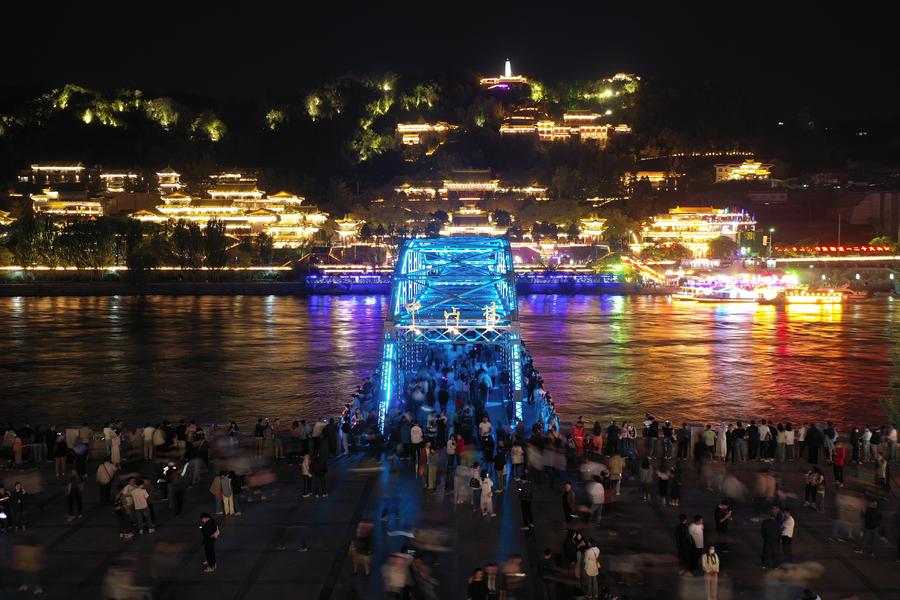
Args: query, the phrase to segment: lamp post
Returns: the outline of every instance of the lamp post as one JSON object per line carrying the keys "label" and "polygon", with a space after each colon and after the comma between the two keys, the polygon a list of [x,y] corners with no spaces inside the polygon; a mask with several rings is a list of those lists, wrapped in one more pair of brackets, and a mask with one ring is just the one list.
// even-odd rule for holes
{"label": "lamp post", "polygon": [[773,236],[775,229],[770,227],[769,232],[769,249],[768,247],[770,257],[772,256],[773,248]]}

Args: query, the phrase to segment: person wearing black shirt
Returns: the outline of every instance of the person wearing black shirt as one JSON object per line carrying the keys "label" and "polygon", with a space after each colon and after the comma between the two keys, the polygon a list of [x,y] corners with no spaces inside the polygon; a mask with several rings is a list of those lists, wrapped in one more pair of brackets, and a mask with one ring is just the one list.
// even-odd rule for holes
{"label": "person wearing black shirt", "polygon": [[201,528],[202,542],[206,560],[204,564],[206,565],[205,572],[215,572],[216,566],[215,543],[219,536],[219,532],[217,524],[210,514],[205,512],[201,514]]}
{"label": "person wearing black shirt", "polygon": [[716,508],[714,514],[714,520],[716,535],[716,541],[715,546],[721,551],[728,552],[728,527],[733,517],[732,509],[728,500],[722,499]]}
{"label": "person wearing black shirt", "polygon": [[751,420],[748,429],[748,460],[756,460],[760,446],[760,437],[759,430],[754,420]]}
{"label": "person wearing black shirt", "polygon": [[662,428],[663,450],[663,455],[666,460],[671,459],[671,449],[673,429],[671,422],[666,420]]}
{"label": "person wearing black shirt", "polygon": [[650,424],[647,430],[648,444],[648,458],[656,458],[657,447],[659,436],[659,423],[654,419]]}
{"label": "person wearing black shirt", "polygon": [[518,486],[518,493],[521,507],[523,522],[522,530],[525,530],[534,528],[534,521],[532,511],[533,488],[531,483],[528,479],[527,474],[523,473],[520,478]]}
{"label": "person wearing black shirt", "polygon": [[770,567],[777,568],[779,565],[779,557],[780,527],[773,513],[770,513],[763,521],[761,525],[762,547],[761,565],[763,569]]}
{"label": "person wearing black shirt", "polygon": [[744,440],[746,433],[746,431],[741,421],[737,421],[737,426],[733,432],[734,446],[734,451],[732,455],[732,462],[741,461],[741,462],[745,460],[744,451]]}
{"label": "person wearing black shirt", "polygon": [[254,452],[256,456],[262,456],[265,432],[266,428],[263,423],[263,419],[259,418],[254,428],[254,438],[253,442],[254,446]]}
{"label": "person wearing black shirt", "polygon": [[693,560],[694,545],[690,537],[688,530],[688,518],[686,514],[679,514],[679,524],[676,525],[674,534],[679,563],[679,576],[690,572],[694,569]]}
{"label": "person wearing black shirt", "polygon": [[690,441],[690,432],[687,423],[683,423],[677,434],[677,460],[687,460]]}

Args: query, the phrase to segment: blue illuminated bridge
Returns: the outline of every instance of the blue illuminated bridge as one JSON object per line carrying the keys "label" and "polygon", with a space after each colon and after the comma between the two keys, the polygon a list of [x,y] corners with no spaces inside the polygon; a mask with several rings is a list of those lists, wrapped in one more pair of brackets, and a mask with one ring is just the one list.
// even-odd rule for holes
{"label": "blue illuminated bridge", "polygon": [[433,345],[491,345],[501,356],[510,377],[500,391],[503,402],[514,404],[507,412],[520,421],[525,420],[523,408],[523,354],[519,329],[513,258],[508,240],[482,237],[454,237],[448,238],[407,240],[401,247],[393,279],[389,313],[386,317],[383,340],[383,353],[378,380],[379,422],[382,432],[391,418],[401,408],[406,374],[415,371]]}

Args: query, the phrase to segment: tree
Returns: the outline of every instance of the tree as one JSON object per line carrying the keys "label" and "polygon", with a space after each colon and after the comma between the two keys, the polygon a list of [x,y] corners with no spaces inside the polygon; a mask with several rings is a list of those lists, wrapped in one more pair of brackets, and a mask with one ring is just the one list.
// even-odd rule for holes
{"label": "tree", "polygon": [[512,220],[511,216],[509,212],[502,210],[498,209],[492,212],[492,217],[495,225],[502,228],[504,227],[509,228],[512,224]]}
{"label": "tree", "polygon": [[37,246],[38,240],[38,225],[35,215],[29,211],[14,222],[9,231],[7,245],[13,255],[13,261],[18,265],[26,269],[36,264],[40,256]]}
{"label": "tree", "polygon": [[737,243],[729,237],[724,236],[720,236],[710,241],[708,253],[710,258],[724,260],[732,259],[737,255],[738,249]]}
{"label": "tree", "polygon": [[566,166],[560,166],[554,172],[551,179],[551,191],[557,200],[581,200],[584,194],[583,182],[579,172]]}
{"label": "tree", "polygon": [[437,238],[439,234],[441,227],[441,222],[437,220],[430,220],[426,226],[425,232],[428,237]]}
{"label": "tree", "polygon": [[641,252],[641,257],[659,260],[673,260],[675,261],[692,258],[693,254],[689,249],[681,244],[673,243],[643,249]]}
{"label": "tree", "polygon": [[615,249],[619,251],[623,251],[628,248],[632,232],[636,231],[638,227],[638,223],[631,219],[622,210],[615,208],[610,208],[602,211],[602,216],[605,220],[605,230],[603,236],[606,241]]}
{"label": "tree", "polygon": [[206,261],[206,265],[211,268],[217,269],[225,266],[227,261],[227,239],[225,222],[218,219],[209,219],[203,238]]}
{"label": "tree", "polygon": [[580,228],[577,222],[572,222],[567,230],[567,236],[570,241],[577,240],[580,232]]}
{"label": "tree", "polygon": [[892,237],[881,235],[883,236],[878,236],[869,241],[869,246],[885,246],[890,248],[894,251],[897,247],[897,243]]}
{"label": "tree", "polygon": [[58,239],[60,258],[64,263],[82,269],[91,269],[98,270],[113,263],[114,257],[115,240],[112,225],[108,219],[102,219],[70,222],[64,226]]}
{"label": "tree", "polygon": [[273,261],[274,245],[272,237],[263,232],[259,232],[255,241],[255,246],[257,261],[260,266],[271,265]]}
{"label": "tree", "polygon": [[447,212],[443,210],[437,210],[431,214],[431,218],[441,223],[446,223],[450,220],[449,216]]}
{"label": "tree", "polygon": [[359,231],[359,239],[364,242],[368,242],[373,236],[372,230],[368,223],[363,223]]}

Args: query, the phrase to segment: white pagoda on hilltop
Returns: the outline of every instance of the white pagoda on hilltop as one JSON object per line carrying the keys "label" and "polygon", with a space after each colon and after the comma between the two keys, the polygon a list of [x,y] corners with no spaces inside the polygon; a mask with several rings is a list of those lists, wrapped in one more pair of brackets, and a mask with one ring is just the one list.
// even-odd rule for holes
{"label": "white pagoda on hilltop", "polygon": [[503,75],[495,77],[487,77],[480,79],[480,85],[485,88],[492,90],[498,89],[503,90],[518,86],[527,85],[529,80],[525,77],[520,75],[514,75],[512,70],[511,61],[507,58],[505,62]]}

